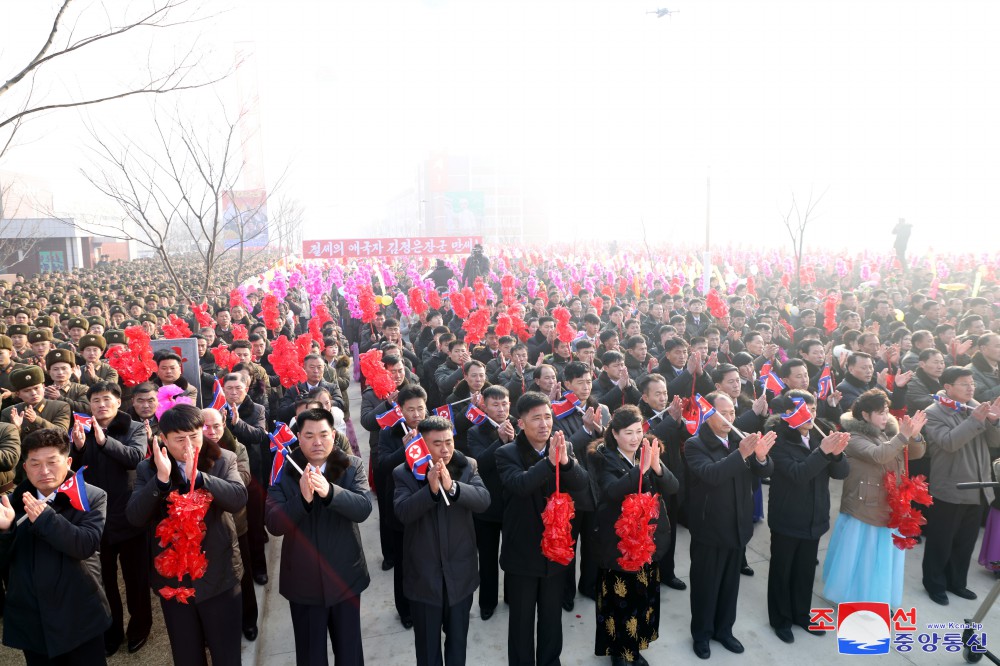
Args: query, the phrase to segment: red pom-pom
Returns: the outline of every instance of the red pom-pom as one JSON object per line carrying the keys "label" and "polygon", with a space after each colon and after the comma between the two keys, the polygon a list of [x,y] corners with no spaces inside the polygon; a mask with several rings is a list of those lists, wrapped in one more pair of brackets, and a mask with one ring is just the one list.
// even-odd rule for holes
{"label": "red pom-pom", "polygon": [[108,363],[115,369],[126,386],[135,386],[148,380],[156,369],[149,337],[141,326],[126,327],[125,333],[129,344],[124,347],[116,347],[107,353]]}
{"label": "red pom-pom", "polygon": [[360,284],[358,292],[358,304],[362,314],[362,322],[369,323],[373,321],[377,313],[378,307],[371,285],[367,283]]}
{"label": "red pom-pom", "polygon": [[449,293],[449,300],[456,316],[464,320],[468,318],[470,314],[470,310],[467,306],[464,296],[459,292],[453,292],[455,291]]}
{"label": "red pom-pom", "polygon": [[746,281],[746,288],[748,294],[756,296],[756,289],[755,280],[753,276],[749,276]]}
{"label": "red pom-pom", "polygon": [[482,277],[477,276],[474,282],[473,291],[477,306],[480,307],[485,307],[487,303],[487,294]]}
{"label": "red pom-pom", "polygon": [[573,500],[569,494],[561,492],[555,492],[549,498],[542,514],[544,529],[541,544],[542,554],[551,561],[567,566],[573,559],[575,555],[575,541],[572,536],[571,521],[575,514],[575,508]]}
{"label": "red pom-pom", "polygon": [[429,307],[438,310],[442,307],[442,301],[440,293],[436,289],[432,289],[427,292],[427,300]]}
{"label": "red pom-pom", "polygon": [[706,304],[711,315],[715,318],[721,318],[727,316],[729,312],[729,308],[716,289],[711,289],[706,297]]}
{"label": "red pom-pom", "polygon": [[837,328],[836,313],[838,298],[834,295],[829,295],[826,299],[824,307],[824,328],[828,334],[833,332]]}
{"label": "red pom-pom", "polygon": [[553,309],[552,316],[557,320],[557,335],[559,340],[565,343],[570,343],[575,337],[575,333],[569,325],[569,321],[571,317],[569,310],[564,307],[558,307]]}
{"label": "red pom-pom", "polygon": [[238,287],[230,291],[230,308],[242,306],[249,310],[249,303],[244,295]]}
{"label": "red pom-pom", "polygon": [[686,427],[690,435],[695,435],[698,429],[700,420],[700,413],[697,402],[691,398],[683,398],[682,417]]}
{"label": "red pom-pom", "polygon": [[597,315],[600,317],[602,315],[604,304],[603,298],[597,297],[592,299],[591,304],[596,310]]}
{"label": "red pom-pom", "polygon": [[659,517],[659,496],[646,493],[634,493],[626,496],[623,501],[621,514],[615,524],[615,531],[619,538],[618,548],[622,555],[617,561],[623,570],[634,572],[652,561],[656,548],[653,536],[656,526],[650,522]]}
{"label": "red pom-pom", "polygon": [[397,390],[397,385],[390,372],[386,369],[382,360],[382,350],[372,349],[360,356],[360,369],[367,383],[373,390],[377,398],[383,400],[391,393]]}
{"label": "red pom-pom", "polygon": [[504,304],[509,307],[516,302],[516,298],[515,281],[513,275],[506,273],[501,279],[501,283],[502,299]]}
{"label": "red pom-pom", "polygon": [[240,324],[234,324],[232,327],[233,340],[248,340],[249,333],[247,326]]}
{"label": "red pom-pom", "polygon": [[289,388],[306,380],[307,376],[302,366],[302,361],[299,357],[299,353],[295,344],[290,341],[286,336],[282,335],[274,341],[270,361],[275,372],[278,376],[282,387]]}
{"label": "red pom-pom", "polygon": [[192,305],[191,308],[199,327],[209,327],[214,328],[216,323],[212,316],[207,312],[208,308],[208,303],[202,303],[204,304]]}
{"label": "red pom-pom", "polygon": [[186,605],[189,599],[194,597],[195,592],[194,588],[183,587],[179,588],[173,588],[165,586],[158,590],[161,597],[166,600],[175,600]]}
{"label": "red pom-pom", "polygon": [[429,306],[424,297],[424,290],[419,287],[411,287],[408,292],[410,308],[418,315],[422,314],[427,311]]}
{"label": "red pom-pom", "polygon": [[192,337],[192,333],[186,321],[173,314],[169,314],[169,323],[163,325],[162,328],[165,338],[170,339],[179,339]]}
{"label": "red pom-pom", "polygon": [[227,345],[221,344],[210,350],[214,358],[216,365],[231,371],[234,366],[240,362],[239,358],[229,350]]}
{"label": "red pom-pom", "polygon": [[513,324],[510,316],[506,314],[500,314],[497,319],[497,323],[495,327],[496,336],[500,337],[510,335],[513,328]]}
{"label": "red pom-pom", "polygon": [[281,321],[278,303],[278,298],[272,294],[266,294],[262,300],[262,316],[266,329],[272,331],[278,331],[281,327]]}
{"label": "red pom-pom", "polygon": [[531,336],[526,324],[515,306],[511,306],[508,310],[507,315],[510,317],[512,329],[514,333],[522,342],[526,342]]}
{"label": "red pom-pom", "polygon": [[466,310],[470,312],[477,306],[474,291],[469,287],[463,287],[461,294],[464,301]]}
{"label": "red pom-pom", "polygon": [[480,308],[471,314],[467,320],[463,323],[462,327],[466,332],[465,341],[471,345],[479,343],[485,338],[491,319],[489,311],[484,308]]}

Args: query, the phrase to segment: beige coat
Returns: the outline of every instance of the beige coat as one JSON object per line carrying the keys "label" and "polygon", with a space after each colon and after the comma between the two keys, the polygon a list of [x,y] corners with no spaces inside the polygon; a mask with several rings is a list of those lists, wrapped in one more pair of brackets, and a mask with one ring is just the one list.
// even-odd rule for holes
{"label": "beige coat", "polygon": [[908,440],[898,433],[898,422],[891,415],[884,432],[880,432],[868,422],[855,419],[849,412],[841,416],[842,428],[852,435],[845,452],[850,465],[850,471],[843,483],[840,511],[868,524],[883,527],[887,525],[890,513],[884,483],[885,472],[894,471],[900,478],[904,470],[904,452],[908,447],[910,461],[924,456],[926,449],[924,440],[914,441]]}

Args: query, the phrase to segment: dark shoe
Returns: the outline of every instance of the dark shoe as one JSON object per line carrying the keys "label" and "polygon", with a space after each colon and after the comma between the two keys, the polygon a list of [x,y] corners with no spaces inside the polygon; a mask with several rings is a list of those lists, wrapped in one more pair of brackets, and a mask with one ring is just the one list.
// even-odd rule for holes
{"label": "dark shoe", "polygon": [[487,610],[485,609],[481,609],[480,613],[482,621],[488,621],[493,615],[496,609],[491,609]]}
{"label": "dark shoe", "polygon": [[711,655],[709,643],[706,641],[695,641],[693,647],[694,653],[701,659],[705,660],[709,659]]}
{"label": "dark shoe", "polygon": [[740,654],[744,652],[744,647],[741,642],[732,636],[720,637],[714,639],[722,645],[728,650],[736,654]]}
{"label": "dark shoe", "polygon": [[940,605],[944,606],[949,605],[949,599],[946,593],[942,592],[932,592],[928,591],[929,596],[931,600]]}
{"label": "dark shoe", "polygon": [[683,581],[676,577],[672,577],[672,578],[664,580],[664,584],[670,588],[676,590],[680,590],[682,591],[687,589],[687,585]]}
{"label": "dark shoe", "polygon": [[973,600],[977,599],[977,594],[965,587],[961,588],[957,588],[947,590],[955,595],[968,600]]}
{"label": "dark shoe", "polygon": [[406,629],[411,629],[413,626],[413,622],[412,618],[408,617],[403,617],[405,618],[401,618],[401,622],[402,626]]}
{"label": "dark shoe", "polygon": [[816,636],[824,636],[827,632],[811,628],[807,623],[797,623],[797,625],[809,634]]}
{"label": "dark shoe", "polygon": [[633,663],[628,661],[624,658],[620,656],[612,656],[611,660],[612,666],[628,666]]}
{"label": "dark shoe", "polygon": [[260,573],[258,574],[254,574],[253,578],[254,582],[258,585],[266,585],[268,582],[268,575],[265,573]]}
{"label": "dark shoe", "polygon": [[133,654],[143,648],[147,642],[148,636],[140,638],[142,639],[129,640],[127,646],[127,650],[129,654]]}
{"label": "dark shoe", "polygon": [[120,639],[109,641],[105,639],[105,652],[107,658],[117,653],[121,646],[123,639],[119,638]]}
{"label": "dark shoe", "polygon": [[790,644],[794,642],[794,637],[790,628],[791,627],[780,627],[774,629],[775,633],[780,640],[787,644]]}
{"label": "dark shoe", "polygon": [[771,483],[770,477],[765,477],[760,480],[762,485],[770,485],[770,481]]}
{"label": "dark shoe", "polygon": [[571,612],[574,610],[575,604],[574,600],[570,600],[562,602],[562,608],[567,612]]}
{"label": "dark shoe", "polygon": [[649,666],[648,661],[637,652],[633,661],[633,664],[636,664],[638,666]]}
{"label": "dark shoe", "polygon": [[388,571],[394,568],[394,561],[390,559],[384,559],[381,565],[381,569],[384,571]]}
{"label": "dark shoe", "polygon": [[252,626],[254,627],[244,628],[243,631],[244,636],[250,641],[255,641],[258,636],[258,626]]}
{"label": "dark shoe", "polygon": [[749,565],[745,565],[740,568],[740,573],[745,576],[754,576],[754,571]]}

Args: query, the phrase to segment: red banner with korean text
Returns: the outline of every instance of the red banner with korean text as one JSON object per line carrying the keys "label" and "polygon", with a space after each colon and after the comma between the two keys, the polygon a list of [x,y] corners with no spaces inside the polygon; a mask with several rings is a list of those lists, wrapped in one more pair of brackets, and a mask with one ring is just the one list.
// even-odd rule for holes
{"label": "red banner with korean text", "polygon": [[482,237],[462,236],[451,236],[447,237],[404,237],[324,240],[308,240],[303,242],[303,259],[345,259],[379,257],[415,257],[470,253],[474,245],[482,242]]}

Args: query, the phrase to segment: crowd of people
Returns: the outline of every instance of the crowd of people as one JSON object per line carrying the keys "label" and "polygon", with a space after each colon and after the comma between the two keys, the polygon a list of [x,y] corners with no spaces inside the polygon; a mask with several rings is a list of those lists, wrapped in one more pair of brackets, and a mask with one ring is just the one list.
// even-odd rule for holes
{"label": "crowd of people", "polygon": [[[489,622],[501,602],[507,603],[509,664],[559,664],[563,616],[581,595],[595,600],[594,653],[618,664],[646,664],[643,652],[659,637],[661,586],[689,595],[693,652],[708,660],[712,641],[737,654],[745,650],[733,632],[741,577],[755,575],[744,554],[756,524],[765,520],[771,535],[766,605],[769,625],[784,643],[795,642],[794,627],[813,634],[808,615],[814,590],[832,602],[879,601],[900,607],[906,550],[922,539],[922,582],[931,601],[975,598],[966,581],[981,526],[986,523],[979,564],[1000,570],[1000,500],[989,490],[959,490],[957,482],[990,480],[1000,449],[1000,345],[997,277],[984,257],[939,261],[897,256],[818,257],[793,276],[790,261],[775,252],[713,256],[718,267],[702,284],[683,255],[502,250],[491,259],[479,247],[468,259],[259,264],[247,283],[207,287],[195,260],[178,258],[170,275],[152,259],[0,283],[0,562],[4,590],[3,643],[24,653],[28,664],[99,664],[124,646],[130,654],[144,648],[153,624],[152,600],[159,600],[175,664],[238,664],[242,637],[256,640],[259,620],[254,589],[276,575],[292,621],[297,664],[326,664],[329,644],[338,664],[362,664],[361,598],[372,580],[358,525],[377,519],[382,572],[392,571],[395,607],[420,664],[465,664],[472,606]],[[900,528],[897,487],[925,474],[933,502]],[[622,524],[640,515],[650,524],[641,555],[624,543]],[[691,533],[689,584],[676,575],[677,530]],[[281,570],[269,571],[264,544],[281,536]],[[153,342],[192,338],[197,342],[197,364],[178,348]],[[820,564],[817,547],[834,514],[830,546]],[[830,479],[843,481],[839,511],[831,506]],[[426,455],[420,472],[408,455],[419,442]],[[360,383],[360,405],[347,399],[352,383]],[[569,507],[561,527],[553,506]],[[812,589],[820,565],[824,588]]]}

